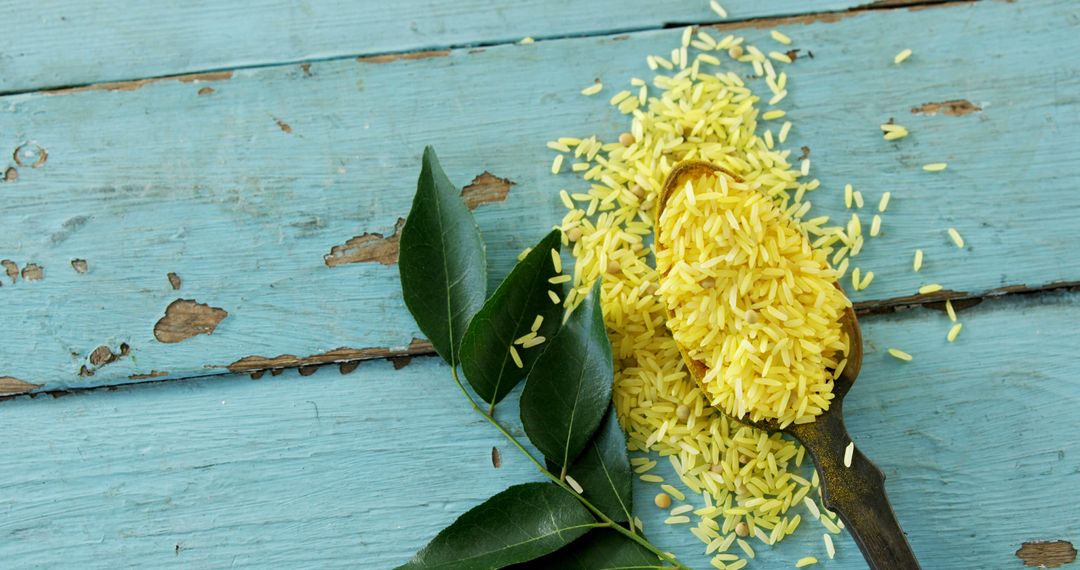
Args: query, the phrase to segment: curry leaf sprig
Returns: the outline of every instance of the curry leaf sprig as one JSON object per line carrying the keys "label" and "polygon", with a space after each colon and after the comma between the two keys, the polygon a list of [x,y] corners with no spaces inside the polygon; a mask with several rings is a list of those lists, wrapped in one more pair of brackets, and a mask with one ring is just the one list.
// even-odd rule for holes
{"label": "curry leaf sprig", "polygon": [[[517,265],[488,299],[486,292],[486,251],[478,226],[441,167],[431,146],[425,149],[416,195],[400,239],[399,267],[405,304],[440,356],[451,366],[451,376],[473,409],[519,450],[548,481],[514,485],[460,516],[399,569],[618,569],[689,569],[648,541],[634,524],[630,468],[625,437],[611,403],[613,372],[612,355],[600,304],[599,284],[569,315],[564,315],[560,252],[563,239],[558,229],[547,234]],[[530,442],[543,456],[537,457],[495,418],[496,405],[524,380],[526,384],[520,395],[521,423]],[[472,390],[462,383],[459,366]]]}

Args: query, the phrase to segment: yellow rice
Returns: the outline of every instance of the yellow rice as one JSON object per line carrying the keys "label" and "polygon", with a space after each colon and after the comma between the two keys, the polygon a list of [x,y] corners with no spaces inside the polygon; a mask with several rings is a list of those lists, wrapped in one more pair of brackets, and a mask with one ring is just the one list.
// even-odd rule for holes
{"label": "yellow rice", "polygon": [[748,188],[746,184],[723,173],[691,182],[668,198],[657,228],[656,265],[662,280],[658,291],[671,317],[667,322],[677,342],[688,349],[690,357],[705,364],[709,371],[702,380],[704,391],[711,404],[738,418],[777,419],[782,426],[809,422],[828,408],[832,397],[833,370],[847,354],[848,342],[839,320],[851,303],[835,285],[837,277],[822,250],[812,248],[800,226],[764,195]]}
{"label": "yellow rice", "polygon": [[[706,160],[738,176],[747,188],[765,197],[804,231],[815,250],[820,250],[840,278],[862,247],[861,227],[831,225],[827,216],[809,217],[810,196],[821,183],[793,166],[791,151],[769,143],[760,121],[784,118],[781,108],[762,115],[760,98],[743,82],[748,69],[723,69],[741,66],[753,67],[775,96],[787,90],[787,74],[777,73],[764,53],[733,34],[718,39],[700,30],[696,39],[677,49],[678,66],[661,55],[649,55],[644,61],[657,75],[649,81],[635,78],[629,82],[639,95],[620,92],[610,101],[630,122],[633,144],[605,143],[594,136],[558,138],[573,154],[572,172],[584,180],[583,188],[567,193],[572,202],[560,225],[574,258],[573,281],[562,303],[569,308],[577,304],[599,277],[604,315],[615,358],[614,403],[632,453],[652,452],[669,462],[682,487],[699,496],[706,506],[692,512],[698,523],[688,527],[706,547],[706,555],[728,552],[739,535],[772,545],[795,530],[801,517],[791,515],[790,508],[800,509],[819,484],[816,472],[807,480],[797,474],[805,464],[805,449],[790,440],[734,422],[710,407],[711,402],[687,371],[666,322],[668,312],[658,293],[660,278],[650,258],[657,195],[668,173],[679,160]],[[635,471],[647,482],[664,483],[662,477],[648,473],[658,465],[652,457],[633,457]],[[746,566],[746,560],[713,559],[713,566],[733,570]],[[784,143],[793,124],[785,119],[774,142]]]}

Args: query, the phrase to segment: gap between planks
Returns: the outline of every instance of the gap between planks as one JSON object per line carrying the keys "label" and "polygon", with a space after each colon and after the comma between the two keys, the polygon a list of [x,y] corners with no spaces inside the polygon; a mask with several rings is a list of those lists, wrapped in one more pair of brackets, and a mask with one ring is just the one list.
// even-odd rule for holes
{"label": "gap between planks", "polygon": [[[876,11],[916,10],[934,8],[971,5],[985,0],[875,0],[864,4],[841,10],[798,13],[740,19],[736,17],[715,23],[703,24],[696,22],[667,22],[654,26],[614,29],[576,34],[539,36],[534,38],[536,42],[583,38],[617,37],[629,34],[691,26],[699,26],[721,30],[731,30],[745,28],[767,28],[788,24],[807,24],[815,22],[834,22],[849,17]],[[320,63],[353,59],[371,59],[383,63],[401,59],[417,58],[418,54],[465,49],[478,49],[508,45],[516,42],[490,41],[443,45],[431,45],[405,51],[377,52],[361,52],[330,57],[289,60],[272,63],[224,68],[211,68],[187,72],[180,75],[170,74],[133,78],[115,81],[67,84],[46,89],[31,89],[0,91],[0,97],[30,94],[56,95],[91,90],[133,90],[145,84],[159,81],[180,80],[193,77],[222,74],[245,70],[269,69],[304,64]]]}
{"label": "gap between planks", "polygon": [[[1021,284],[1001,287],[978,294],[947,290],[925,295],[916,295],[855,303],[856,314],[863,317],[896,313],[922,307],[943,311],[945,300],[956,301],[959,310],[970,308],[988,299],[1031,297],[1061,293],[1080,294],[1080,281],[1053,282],[1042,286],[1030,287]],[[386,360],[394,361],[396,369],[406,366],[411,358],[422,357],[438,357],[429,342],[415,339],[410,348],[399,350],[388,350],[379,355],[364,358],[302,365],[248,369],[241,372],[224,371],[220,373],[169,379],[153,380],[61,390],[55,390],[0,396],[0,402],[28,396],[32,399],[46,395],[58,398],[70,395],[99,391],[114,391],[122,388],[172,382],[198,380],[229,374],[247,374],[256,380],[269,371],[275,376],[288,369],[300,369],[302,375],[307,376],[324,367],[338,366],[342,375],[350,374],[363,362]]]}

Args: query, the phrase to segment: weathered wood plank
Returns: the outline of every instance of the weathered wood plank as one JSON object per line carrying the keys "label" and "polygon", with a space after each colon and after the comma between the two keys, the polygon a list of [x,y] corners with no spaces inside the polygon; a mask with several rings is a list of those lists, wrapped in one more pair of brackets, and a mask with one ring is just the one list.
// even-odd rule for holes
{"label": "weathered wood plank", "polygon": [[[423,144],[435,144],[453,180],[464,185],[477,176],[486,193],[506,200],[480,205],[475,212],[489,244],[493,283],[507,271],[517,252],[544,234],[563,214],[556,190],[582,184],[571,176],[551,177],[545,141],[561,135],[617,135],[627,124],[601,100],[577,95],[598,76],[611,86],[646,72],[642,58],[677,43],[678,30],[635,33],[629,39],[579,38],[381,64],[348,61],[296,66],[241,71],[212,80],[151,82],[134,91],[87,91],[62,95],[29,94],[4,98],[0,118],[0,149],[36,140],[49,154],[40,168],[19,167],[17,181],[2,185],[0,257],[43,274],[41,281],[5,280],[0,295],[5,335],[0,348],[1,374],[51,389],[218,373],[230,365],[243,370],[386,354],[386,348],[406,348],[418,334],[400,299],[396,269],[385,240],[408,210]],[[1080,236],[1075,137],[1080,136],[1080,61],[1056,56],[1077,34],[1069,2],[992,3],[909,11],[871,11],[783,28],[816,57],[799,57],[791,71],[792,148],[810,145],[814,171],[824,183],[812,198],[824,213],[843,216],[842,185],[849,181],[864,192],[870,209],[884,190],[894,193],[881,237],[872,241],[859,259],[878,279],[855,300],[872,301],[909,295],[927,281],[976,295],[1004,287],[1080,280],[1080,259],[1072,249]],[[182,299],[207,316],[228,312],[212,332],[163,344],[153,332],[171,304]],[[982,111],[959,116],[912,114],[911,108],[956,99],[972,101]],[[899,143],[882,142],[878,124],[892,117],[911,128],[913,134]],[[919,47],[912,59],[896,67],[891,56],[906,44]],[[965,251],[954,247],[944,231],[954,225],[968,239]],[[910,255],[916,246],[927,251],[922,273],[912,273]],[[102,345],[118,359],[94,367],[89,356]],[[949,161],[943,173],[923,173],[921,163]],[[769,42],[767,29],[745,29],[753,41]],[[905,43],[877,41],[883,28]],[[374,261],[337,264],[350,256]]]}
{"label": "weathered wood plank", "polygon": [[[8,12],[6,29],[19,31],[0,36],[0,93],[125,80],[361,55],[513,42],[528,36],[543,38],[624,32],[680,23],[703,23],[719,21],[706,0],[651,1],[647,0],[594,1],[554,0],[484,1],[407,0],[396,2],[317,0],[299,3],[280,0],[254,0],[222,3],[203,0],[184,2],[78,2],[51,0]],[[858,0],[818,0],[811,5],[796,5],[780,0],[727,0],[723,2],[732,20],[846,9],[869,3]]]}
{"label": "weathered wood plank", "polygon": [[[13,567],[63,567],[76,559],[89,568],[346,567],[387,568],[405,560],[440,528],[485,497],[513,483],[536,479],[529,465],[468,409],[439,359],[419,357],[400,371],[383,361],[365,364],[346,377],[330,366],[307,378],[292,371],[256,382],[236,376],[86,392],[54,400],[46,395],[0,403],[4,426],[4,459],[0,466],[0,558]],[[1014,554],[1024,542],[1040,540],[1080,541],[1076,488],[1080,483],[1080,439],[1068,436],[1080,430],[1080,375],[1075,356],[1075,323],[1080,317],[1080,296],[1059,294],[988,301],[959,313],[965,328],[954,345],[944,339],[950,323],[943,312],[921,309],[864,320],[867,353],[863,373],[844,406],[855,442],[886,471],[891,500],[925,569],[1008,568],[1022,565]],[[635,482],[639,511],[651,536],[695,567],[707,567],[700,544],[685,529],[666,526],[651,499],[657,488]],[[773,552],[762,546],[754,567],[786,567],[808,553],[824,558],[820,527],[804,519],[803,528]],[[844,534],[830,568],[865,568],[853,542]],[[520,435],[514,397],[498,413]],[[883,354],[892,345],[912,352],[915,361],[905,364]],[[491,466],[491,446],[502,448],[501,469]]]}

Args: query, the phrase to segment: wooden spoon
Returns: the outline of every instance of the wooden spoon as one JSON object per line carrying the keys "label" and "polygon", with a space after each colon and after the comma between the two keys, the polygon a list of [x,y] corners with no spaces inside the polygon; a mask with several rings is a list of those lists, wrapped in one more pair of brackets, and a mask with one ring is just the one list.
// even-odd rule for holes
{"label": "wooden spoon", "polygon": [[[881,470],[855,447],[850,468],[844,466],[845,451],[851,439],[846,430],[842,415],[842,402],[860,371],[862,359],[862,341],[860,329],[853,308],[849,307],[842,317],[841,325],[848,335],[850,346],[847,365],[834,383],[833,391],[834,397],[829,408],[812,423],[792,424],[781,430],[776,420],[751,421],[747,418],[731,418],[737,421],[770,432],[782,431],[793,436],[809,450],[821,481],[824,505],[839,515],[859,546],[870,568],[877,570],[916,570],[920,567],[888,501],[884,485],[885,477]],[[657,203],[656,218],[658,226],[660,214],[669,196],[688,182],[723,173],[738,181],[737,176],[710,163],[699,161],[686,161],[677,165],[668,176]],[[700,384],[708,369],[705,364],[690,357],[689,351],[680,345],[680,351],[689,371]]]}

